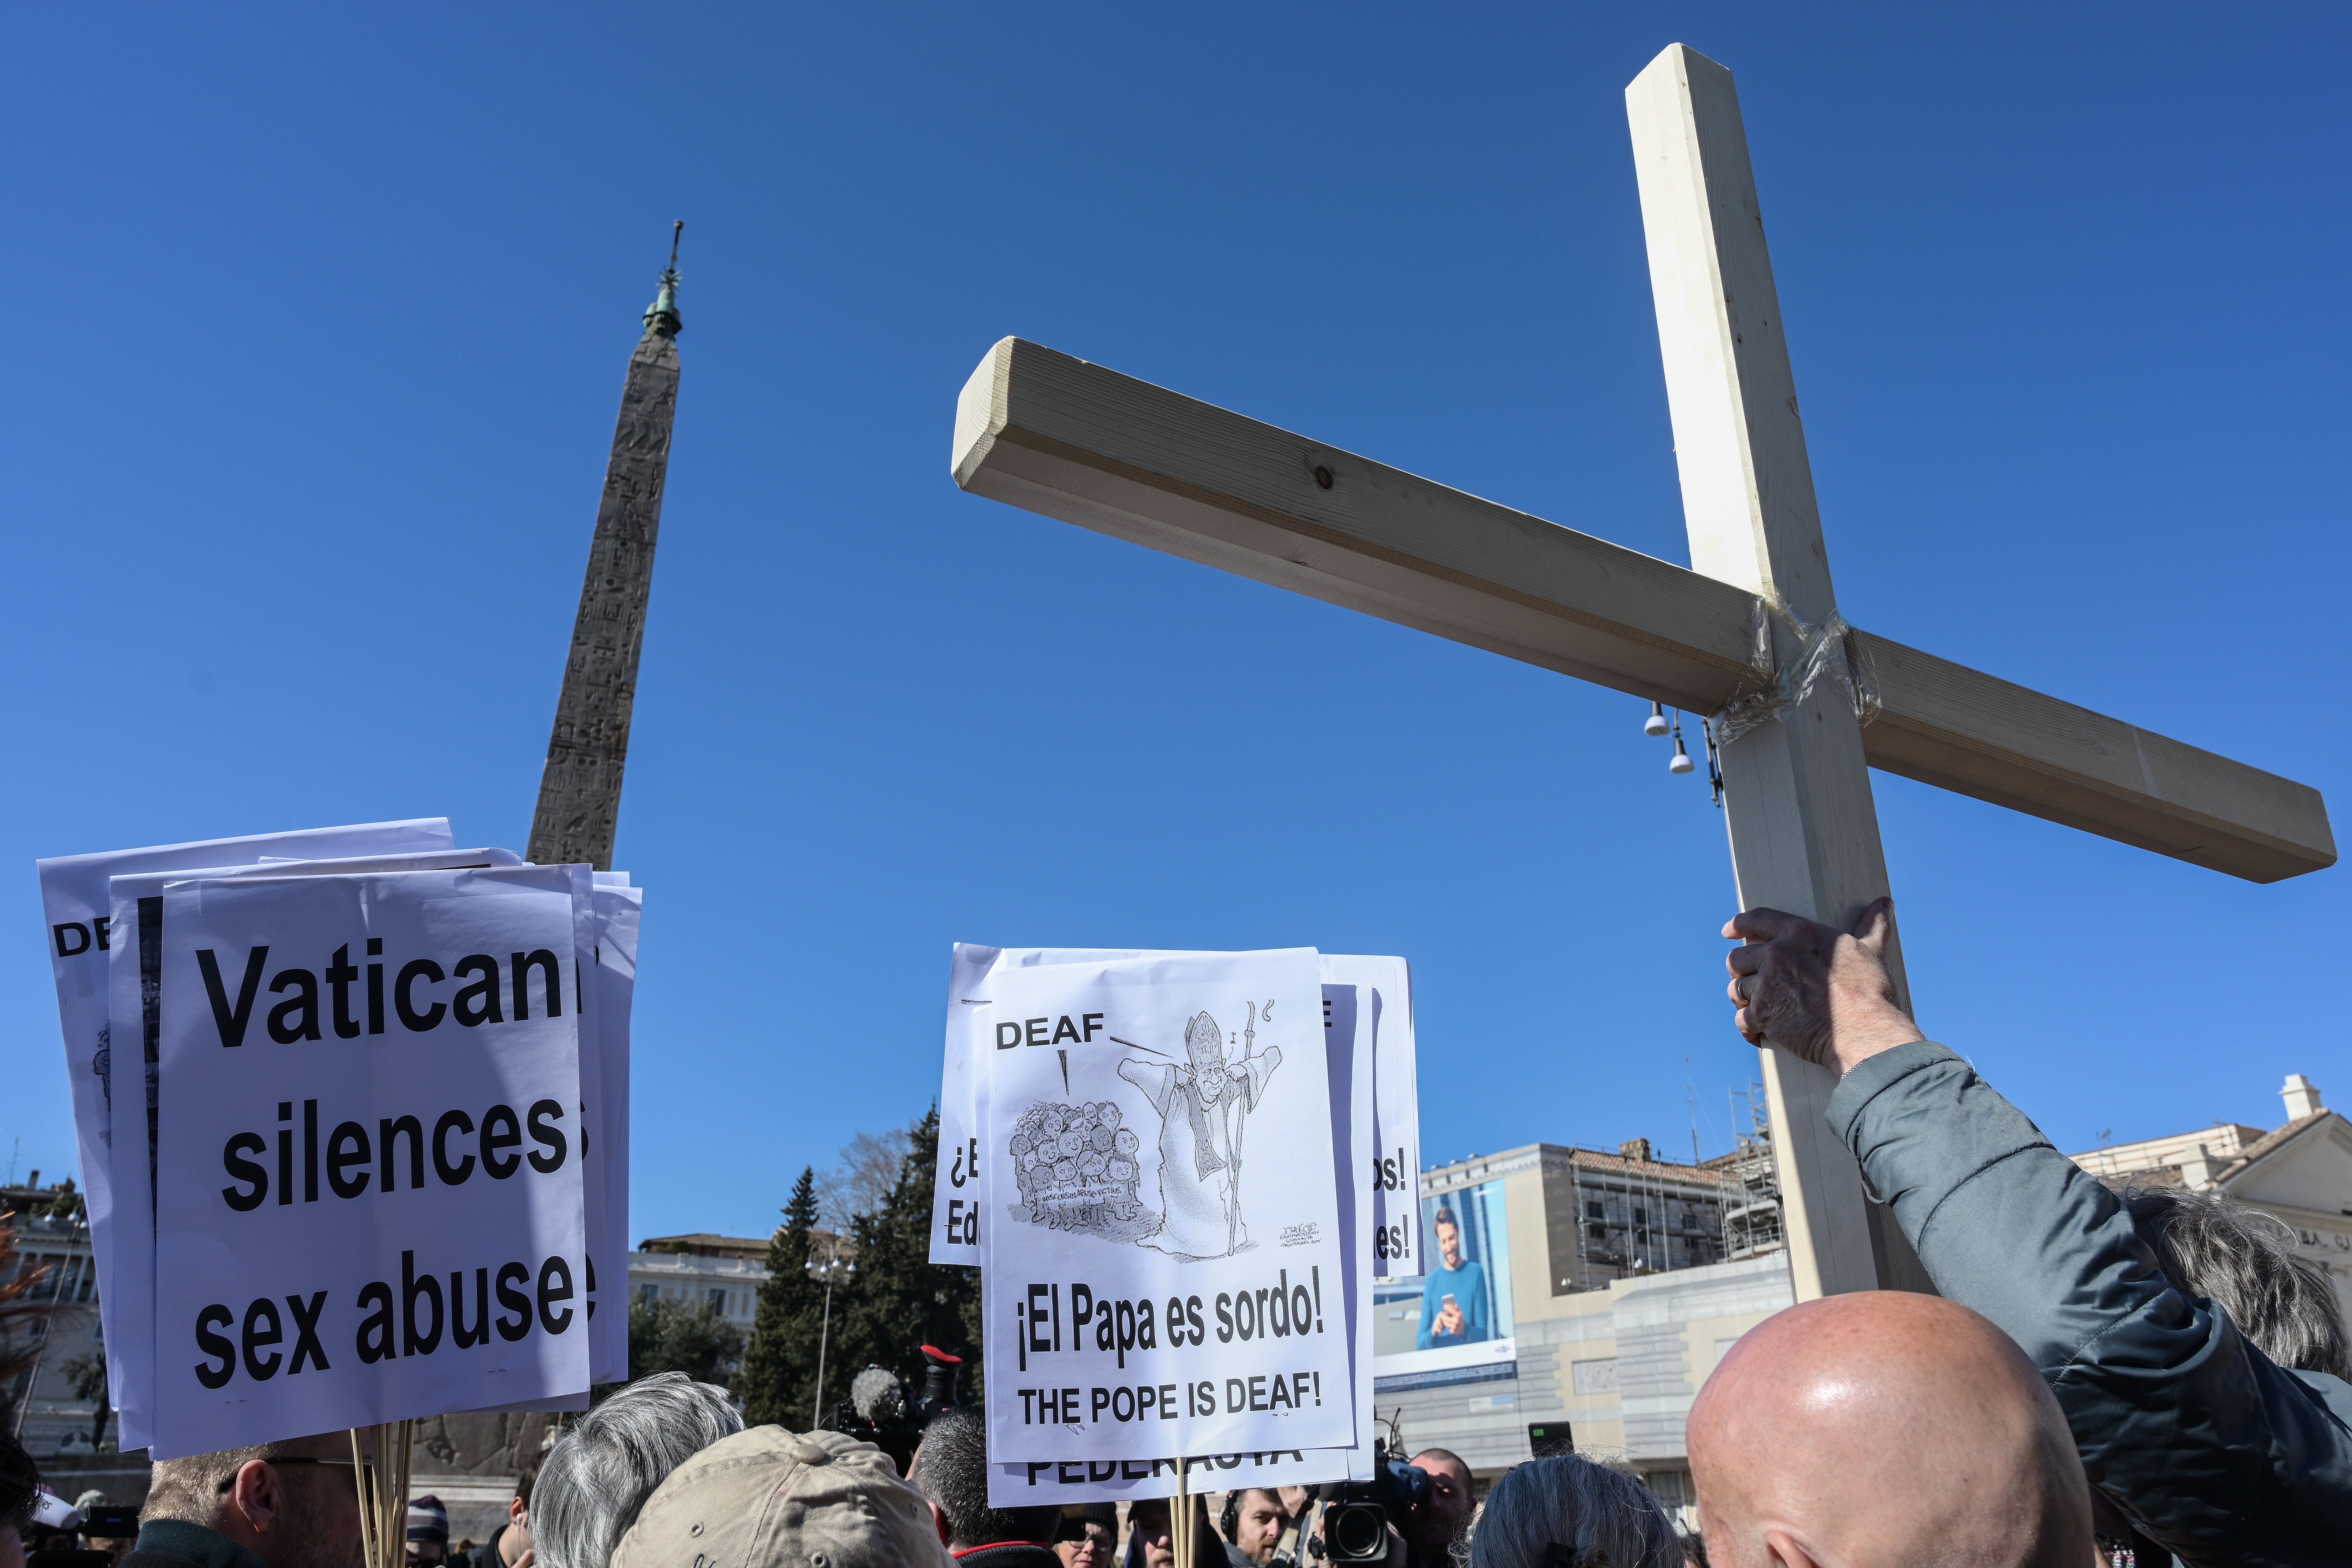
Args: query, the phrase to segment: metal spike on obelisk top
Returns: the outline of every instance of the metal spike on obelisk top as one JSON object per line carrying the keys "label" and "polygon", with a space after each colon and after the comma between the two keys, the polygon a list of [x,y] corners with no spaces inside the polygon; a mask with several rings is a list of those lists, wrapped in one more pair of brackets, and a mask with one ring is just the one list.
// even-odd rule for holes
{"label": "metal spike on obelisk top", "polygon": [[655,301],[643,314],[644,332],[630,361],[528,848],[528,858],[540,864],[586,863],[610,869],[679,379],[677,251],[684,223],[674,225],[672,251]]}
{"label": "metal spike on obelisk top", "polygon": [[677,308],[675,296],[677,281],[677,258],[679,241],[682,236],[683,219],[674,222],[673,246],[668,264],[661,276],[659,290],[654,302],[644,314],[643,320],[647,329],[662,331],[673,337],[682,331],[682,319]]}

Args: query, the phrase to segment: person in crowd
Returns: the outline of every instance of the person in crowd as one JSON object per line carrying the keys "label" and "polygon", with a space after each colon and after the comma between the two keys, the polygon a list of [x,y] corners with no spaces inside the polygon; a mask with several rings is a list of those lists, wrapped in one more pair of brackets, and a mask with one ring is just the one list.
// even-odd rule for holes
{"label": "person in crowd", "polygon": [[514,1494],[508,1506],[507,1522],[490,1539],[467,1553],[467,1568],[535,1568],[535,1554],[530,1516],[530,1500],[544,1456],[534,1452],[523,1458],[518,1467]]}
{"label": "person in crowd", "polygon": [[1224,1551],[1231,1568],[1270,1568],[1276,1562],[1280,1543],[1293,1520],[1276,1491],[1265,1489],[1238,1489],[1230,1493],[1219,1523],[1225,1539]]}
{"label": "person in crowd", "polygon": [[[956,1568],[935,1533],[930,1504],[879,1448],[831,1431],[795,1435],[773,1425],[729,1435],[684,1460],[653,1490],[611,1554],[611,1568],[687,1568],[696,1563],[739,1568]],[[543,1512],[553,1471],[552,1457],[538,1489]],[[1046,1564],[1056,1562],[1050,1551],[1037,1549]]]}
{"label": "person in crowd", "polygon": [[1066,1504],[1053,1539],[1053,1547],[1064,1568],[1111,1568],[1118,1535],[1118,1516],[1115,1503]]}
{"label": "person in crowd", "polygon": [[1441,1253],[1442,1267],[1428,1273],[1415,1346],[1423,1350],[1484,1342],[1489,1338],[1486,1282],[1481,1262],[1465,1258],[1459,1221],[1450,1206],[1440,1206],[1432,1222]]}
{"label": "person in crowd", "polygon": [[2283,1368],[2242,1331],[2227,1306],[2172,1278],[2116,1194],[2074,1165],[1951,1050],[1927,1040],[1897,1002],[1885,955],[1895,936],[1891,900],[1865,909],[1852,936],[1787,912],[1758,909],[1735,917],[1723,933],[1746,942],[1729,953],[1730,993],[1741,1033],[1841,1075],[1825,1113],[1895,1216],[1941,1295],[1981,1312],[2020,1345],[2056,1395],[2091,1483],[2146,1537],[2200,1566],[2352,1561],[2352,1386],[2327,1370]]}
{"label": "person in crowd", "polygon": [[1508,1469],[1489,1491],[1469,1525],[1469,1568],[1571,1568],[1571,1564],[1609,1564],[1612,1568],[1682,1568],[1685,1555],[1673,1523],[1653,1495],[1632,1477],[1577,1457],[1564,1455],[1523,1462]]}
{"label": "person in crowd", "polygon": [[[1139,1500],[1130,1505],[1129,1519],[1129,1534],[1122,1568],[1174,1568],[1177,1559],[1172,1526],[1174,1499],[1162,1497]],[[1223,1544],[1211,1525],[1204,1492],[1191,1495],[1193,1512],[1192,1568],[1228,1568]]]}
{"label": "person in crowd", "polygon": [[362,1568],[361,1521],[351,1436],[340,1432],[155,1462],[134,1548],[122,1561],[123,1568]]}
{"label": "person in crowd", "polygon": [[966,1405],[943,1411],[926,1426],[910,1467],[912,1480],[928,1500],[939,1542],[966,1568],[1062,1568],[1054,1545],[1064,1512],[1058,1505],[1003,1509],[991,1506],[987,1498],[988,1467],[985,1419],[982,1407]]}
{"label": "person in crowd", "polygon": [[1409,1463],[1427,1473],[1430,1482],[1429,1497],[1412,1509],[1403,1531],[1411,1568],[1442,1568],[1449,1563],[1452,1547],[1471,1516],[1475,1501],[1470,1469],[1459,1456],[1445,1448],[1433,1447],[1415,1454]]}
{"label": "person in crowd", "polygon": [[2095,1560],[2089,1491],[2061,1409],[2033,1366],[1998,1326],[1965,1307],[1930,1295],[1867,1290],[1821,1299],[1783,1310],[1738,1340],[1701,1389],[1688,1418],[1687,1440],[1706,1549],[1718,1568],[1785,1568],[1908,1562],[1968,1564],[1972,1568],[2082,1568]]}
{"label": "person in crowd", "polygon": [[547,1568],[608,1568],[614,1546],[635,1521],[646,1498],[686,1459],[744,1428],[740,1416],[723,1390],[674,1371],[649,1375],[626,1384],[593,1408],[546,1453],[532,1491],[532,1536],[534,1551],[544,1553]]}
{"label": "person in crowd", "polygon": [[2132,1184],[2118,1194],[2125,1209],[2170,1282],[2186,1297],[2208,1299],[2225,1310],[2235,1328],[2281,1367],[2352,1381],[2352,1352],[2348,1352],[2342,1309],[2326,1266],[2297,1252],[2294,1234],[2283,1221],[2215,1192],[2191,1192],[2178,1186]]}
{"label": "person in crowd", "polygon": [[405,1556],[410,1568],[435,1568],[448,1562],[449,1526],[446,1508],[435,1495],[425,1494],[411,1499],[406,1511]]}

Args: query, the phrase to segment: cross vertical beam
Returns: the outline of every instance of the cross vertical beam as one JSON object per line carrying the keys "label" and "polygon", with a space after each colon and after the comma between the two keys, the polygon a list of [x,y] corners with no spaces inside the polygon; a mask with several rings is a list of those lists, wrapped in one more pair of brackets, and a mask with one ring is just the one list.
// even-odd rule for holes
{"label": "cross vertical beam", "polygon": [[[1654,301],[1693,568],[1750,592],[1811,627],[1837,608],[1783,330],[1734,81],[1727,68],[1677,43],[1659,55],[1626,89]],[[1772,906],[1844,928],[1889,886],[1859,722],[1846,691],[1824,679],[1802,704],[1761,722],[1724,747],[1725,806],[1740,908]],[[1822,1117],[1835,1075],[1768,1048],[1759,1053],[1770,1106],[1795,1292],[1799,1299],[1871,1288],[1933,1289],[1889,1214],[1867,1200],[1853,1158]],[[1801,658],[1801,637],[1786,617],[1766,619],[1775,668],[1789,669]],[[1899,952],[1889,951],[1890,967],[1906,1009],[1910,1002]]]}

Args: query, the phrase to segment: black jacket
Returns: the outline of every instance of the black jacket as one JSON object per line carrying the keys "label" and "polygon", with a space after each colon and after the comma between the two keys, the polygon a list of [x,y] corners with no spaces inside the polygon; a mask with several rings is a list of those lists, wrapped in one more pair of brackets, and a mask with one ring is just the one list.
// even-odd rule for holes
{"label": "black jacket", "polygon": [[141,1527],[131,1552],[127,1553],[119,1568],[268,1568],[261,1558],[243,1545],[206,1527],[182,1521],[159,1520],[144,1522]]}
{"label": "black jacket", "polygon": [[2221,1308],[2175,1289],[2113,1194],[2055,1150],[2031,1123],[1945,1047],[1921,1040],[1866,1059],[1845,1077],[1831,1098],[1826,1115],[1910,1240],[1939,1291],[1999,1323],[2043,1373],[2067,1418],[2089,1479],[2151,1538],[2199,1568],[2352,1563],[2352,1388],[2333,1375],[2283,1370],[2240,1335]]}
{"label": "black jacket", "polygon": [[953,1549],[950,1553],[961,1568],[1061,1568],[1060,1556],[1051,1546],[1034,1542],[1001,1542],[978,1547]]}
{"label": "black jacket", "polygon": [[464,1559],[467,1568],[506,1568],[498,1543],[510,1525],[502,1525],[487,1542],[474,1549]]}

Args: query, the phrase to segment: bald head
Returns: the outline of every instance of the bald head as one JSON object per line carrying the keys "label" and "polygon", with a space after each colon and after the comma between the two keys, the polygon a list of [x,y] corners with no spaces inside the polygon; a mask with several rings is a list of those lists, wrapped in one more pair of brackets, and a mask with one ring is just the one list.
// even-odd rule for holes
{"label": "bald head", "polygon": [[2094,1562],[2088,1488],[2062,1413],[2039,1374],[2011,1340],[1982,1316],[1938,1298],[1890,1290],[1831,1297],[1782,1310],[1739,1341],[1702,1389],[1688,1421],[1688,1444],[1709,1559],[1720,1568],[1855,1568],[1896,1562],[1929,1568],[2081,1568]]}

